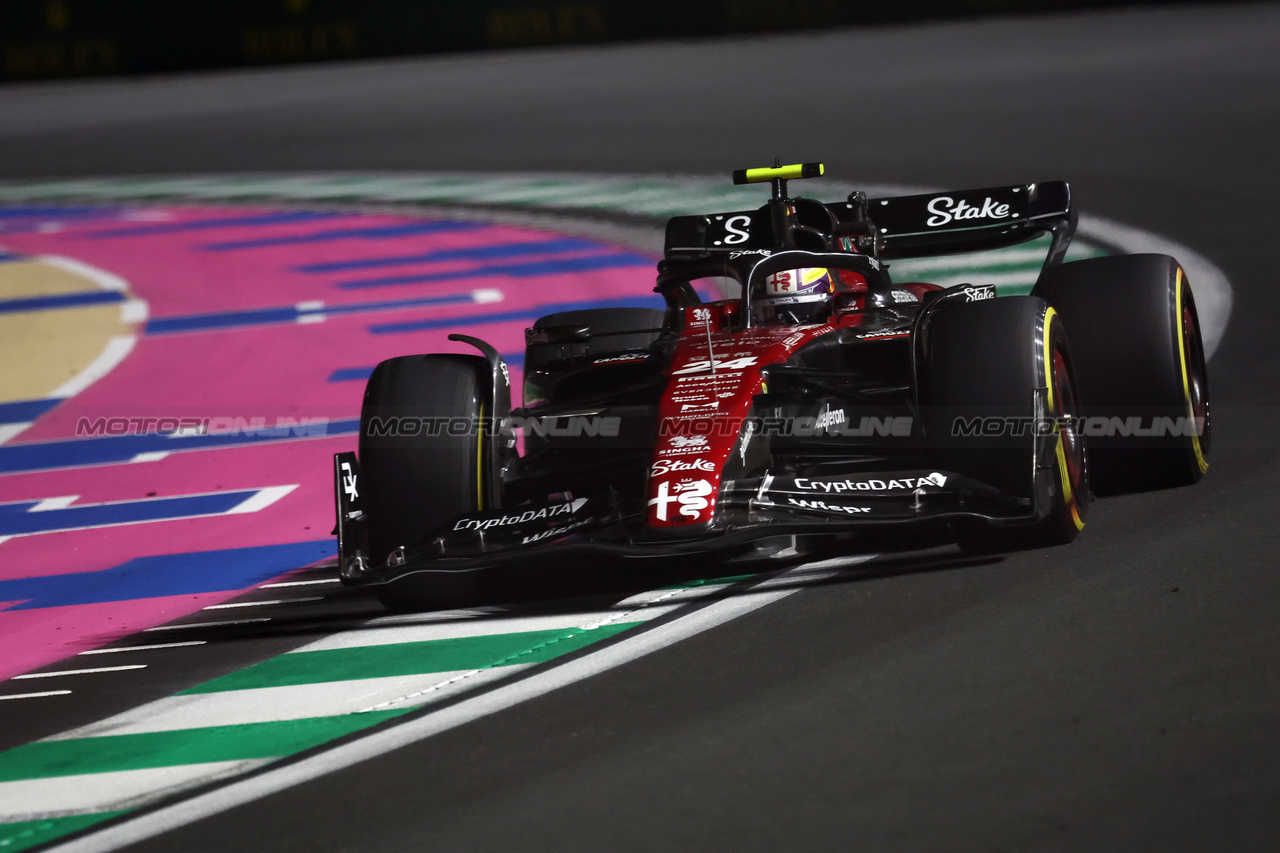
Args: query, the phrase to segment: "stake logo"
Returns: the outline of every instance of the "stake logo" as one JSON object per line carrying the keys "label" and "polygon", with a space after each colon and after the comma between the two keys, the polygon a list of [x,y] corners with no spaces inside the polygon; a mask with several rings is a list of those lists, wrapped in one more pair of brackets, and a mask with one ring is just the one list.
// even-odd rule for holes
{"label": "stake logo", "polygon": [[996,290],[994,286],[990,285],[983,285],[981,286],[967,286],[963,287],[961,292],[965,294],[967,302],[983,301],[996,298]]}
{"label": "stake logo", "polygon": [[691,460],[677,460],[659,459],[651,465],[650,477],[656,477],[672,472],[698,471],[713,472],[715,468],[712,462],[702,458]]}
{"label": "stake logo", "polygon": [[1008,204],[994,202],[990,197],[986,198],[980,207],[971,205],[963,200],[957,201],[949,196],[941,196],[930,201],[926,207],[932,215],[925,223],[930,227],[939,227],[955,221],[965,220],[986,219],[998,220],[1008,218],[1012,215]]}

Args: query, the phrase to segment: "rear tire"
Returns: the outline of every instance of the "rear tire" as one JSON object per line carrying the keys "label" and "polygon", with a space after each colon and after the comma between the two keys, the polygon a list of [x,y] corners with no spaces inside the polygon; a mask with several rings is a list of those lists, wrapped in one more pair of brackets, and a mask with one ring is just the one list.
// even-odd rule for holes
{"label": "rear tire", "polygon": [[[1076,348],[1076,375],[1090,444],[1092,481],[1099,495],[1143,491],[1196,483],[1208,469],[1210,441],[1209,394],[1207,372],[1194,300],[1185,274],[1175,259],[1162,255],[1148,254],[1096,258],[1063,264],[1048,270],[1033,292],[1045,299],[1064,317]],[[1126,435],[1135,423],[1143,430],[1162,424],[1172,426],[1174,434]]]}
{"label": "rear tire", "polygon": [[[373,567],[384,565],[389,554],[399,547],[411,548],[433,530],[460,515],[483,508],[490,496],[482,495],[484,458],[479,424],[489,393],[489,370],[485,359],[469,355],[436,354],[397,357],[378,364],[367,385],[361,415],[359,456],[365,492],[369,554]],[[450,606],[444,591],[418,582],[374,587],[381,601],[394,610],[421,610]],[[411,426],[425,422],[446,426],[433,436]],[[387,435],[387,425],[393,417],[401,428]],[[449,424],[467,424],[467,428],[448,429]]]}
{"label": "rear tire", "polygon": [[921,400],[926,440],[939,449],[940,466],[996,487],[1004,493],[1050,509],[1046,515],[1032,526],[996,527],[981,523],[960,527],[956,532],[962,549],[970,553],[988,553],[1063,544],[1072,541],[1084,526],[1089,504],[1089,463],[1082,438],[1070,429],[1037,438],[1033,429],[1011,435],[954,436],[953,427],[959,417],[1030,423],[1076,415],[1077,403],[1072,360],[1063,320],[1039,298],[1027,296],[942,306],[928,321],[924,336],[924,370],[921,380]]}

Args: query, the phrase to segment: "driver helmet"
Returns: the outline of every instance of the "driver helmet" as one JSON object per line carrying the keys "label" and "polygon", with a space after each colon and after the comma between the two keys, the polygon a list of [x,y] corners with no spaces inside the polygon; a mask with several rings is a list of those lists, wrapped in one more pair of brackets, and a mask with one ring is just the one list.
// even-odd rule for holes
{"label": "driver helmet", "polygon": [[756,294],[752,307],[757,322],[767,324],[805,325],[817,323],[826,318],[835,288],[835,281],[830,269],[813,267],[784,270],[768,275],[763,284],[763,293]]}

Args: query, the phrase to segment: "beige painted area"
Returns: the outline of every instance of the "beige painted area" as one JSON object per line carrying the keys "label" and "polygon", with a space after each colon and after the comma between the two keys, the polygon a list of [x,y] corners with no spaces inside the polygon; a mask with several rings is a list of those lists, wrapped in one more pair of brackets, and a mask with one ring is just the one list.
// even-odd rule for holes
{"label": "beige painted area", "polygon": [[64,269],[34,260],[0,262],[0,301],[67,293],[94,291],[101,289],[95,283]]}
{"label": "beige painted area", "polygon": [[[101,354],[111,338],[132,333],[136,324],[122,324],[120,303],[0,315],[0,402],[43,398],[81,372]],[[96,284],[66,270],[32,261],[0,262],[0,301],[56,294],[99,290]]]}

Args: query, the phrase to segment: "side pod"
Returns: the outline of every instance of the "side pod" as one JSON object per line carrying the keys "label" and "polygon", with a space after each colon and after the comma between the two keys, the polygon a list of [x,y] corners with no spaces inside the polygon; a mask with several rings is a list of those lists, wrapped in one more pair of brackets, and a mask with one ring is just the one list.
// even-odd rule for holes
{"label": "side pod", "polygon": [[355,452],[334,453],[334,477],[336,524],[333,533],[337,536],[340,576],[344,581],[355,580],[369,569],[366,540],[364,502],[360,491],[363,486],[360,476],[359,464]]}

